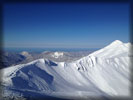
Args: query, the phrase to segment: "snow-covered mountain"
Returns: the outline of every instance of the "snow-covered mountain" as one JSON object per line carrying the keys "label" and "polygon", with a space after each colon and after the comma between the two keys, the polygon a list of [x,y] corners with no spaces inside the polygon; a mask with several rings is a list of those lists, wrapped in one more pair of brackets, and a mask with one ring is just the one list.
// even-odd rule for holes
{"label": "snow-covered mountain", "polygon": [[0,63],[0,64],[3,68],[6,67],[14,66],[20,64],[25,64],[35,60],[40,59],[42,58],[47,59],[58,62],[71,62],[79,59],[85,56],[86,56],[91,53],[95,51],[89,50],[85,51],[77,51],[75,52],[71,51],[67,52],[63,51],[55,51],[51,52],[53,51],[36,52],[35,51],[31,52],[24,51],[20,52],[16,52],[4,51],[2,54],[2,59]]}
{"label": "snow-covered mountain", "polygon": [[62,52],[54,52],[54,54],[52,55],[54,58],[58,58],[63,56],[64,53]]}
{"label": "snow-covered mountain", "polygon": [[[39,59],[26,64],[22,64],[3,69],[0,71],[4,73],[3,74],[2,84],[5,88],[4,96],[15,95],[25,95],[24,92],[31,92],[38,93],[42,95],[45,95],[59,97],[82,97],[86,98],[90,96],[130,96],[130,59],[131,57],[129,51],[130,43],[122,43],[121,41],[117,40],[107,46],[87,56],[75,61],[71,62],[56,62],[46,59]],[[18,94],[14,94],[14,91],[17,91]]]}

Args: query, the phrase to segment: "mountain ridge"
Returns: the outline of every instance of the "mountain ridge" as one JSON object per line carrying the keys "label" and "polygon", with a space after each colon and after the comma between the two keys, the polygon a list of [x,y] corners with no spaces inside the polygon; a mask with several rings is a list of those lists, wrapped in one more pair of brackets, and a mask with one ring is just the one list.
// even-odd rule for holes
{"label": "mountain ridge", "polygon": [[[117,40],[109,45],[87,56],[75,61],[69,63],[65,62],[56,62],[46,59],[39,59],[31,62],[27,64],[18,65],[3,69],[3,85],[7,86],[13,87],[20,90],[25,88],[27,90],[38,91],[45,94],[58,97],[62,94],[62,96],[93,96],[129,96],[129,82],[130,84],[129,75],[129,68],[130,66],[129,61],[130,57],[128,56],[129,48],[125,46],[122,46],[125,44]],[[116,47],[110,48],[113,44],[117,45]],[[20,82],[24,84],[24,86],[19,86]],[[119,50],[114,50],[120,46]],[[103,57],[103,50],[105,55]],[[112,55],[113,52],[113,57],[108,54]],[[122,56],[121,53],[125,53]],[[109,48],[112,50],[107,50]],[[117,52],[115,54],[114,51],[115,51]]]}

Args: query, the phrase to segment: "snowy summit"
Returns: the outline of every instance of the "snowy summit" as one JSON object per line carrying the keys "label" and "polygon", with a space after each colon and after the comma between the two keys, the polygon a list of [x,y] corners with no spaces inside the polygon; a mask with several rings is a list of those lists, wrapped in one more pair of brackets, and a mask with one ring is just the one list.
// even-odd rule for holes
{"label": "snowy summit", "polygon": [[64,55],[63,52],[53,52],[55,53],[51,55],[52,57],[57,58],[62,57]]}
{"label": "snowy summit", "polygon": [[[8,90],[8,95],[15,95],[13,90],[19,90],[19,94],[24,95],[25,95],[23,91],[31,91],[50,96],[61,97],[69,96],[72,97],[86,97],[84,98],[91,96],[129,96],[130,94],[129,88],[130,86],[130,80],[129,73],[130,61],[129,63],[130,56],[128,56],[129,52],[129,44],[127,47],[127,44],[122,42],[118,40],[116,40],[107,46],[87,56],[75,61],[71,62],[54,62],[49,60],[41,59],[36,60],[31,62],[27,64],[23,64],[9,67],[1,70],[3,73],[3,78],[2,82],[3,86],[7,87],[9,87],[5,89],[6,93]],[[55,59],[57,57],[63,56],[63,53],[55,52],[54,55]],[[24,84],[22,85],[19,84]]]}

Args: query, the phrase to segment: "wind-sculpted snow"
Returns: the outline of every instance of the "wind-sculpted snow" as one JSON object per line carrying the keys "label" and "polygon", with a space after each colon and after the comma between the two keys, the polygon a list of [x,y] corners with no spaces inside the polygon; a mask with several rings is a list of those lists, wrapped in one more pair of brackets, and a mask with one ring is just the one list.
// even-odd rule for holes
{"label": "wind-sculpted snow", "polygon": [[[31,91],[50,96],[54,96],[58,97],[63,96],[63,97],[67,96],[72,97],[79,97],[100,96],[130,96],[130,71],[130,62],[129,49],[129,45],[125,44],[120,41],[117,40],[112,43],[106,47],[91,54],[76,61],[70,62],[56,62],[46,59],[39,59],[31,62],[27,64],[23,64],[6,68],[1,70],[3,73],[3,78],[2,82],[5,87],[6,87],[5,91],[12,91],[9,89],[15,89],[21,91],[25,90],[26,91]],[[9,92],[8,96],[9,95],[13,92]]]}

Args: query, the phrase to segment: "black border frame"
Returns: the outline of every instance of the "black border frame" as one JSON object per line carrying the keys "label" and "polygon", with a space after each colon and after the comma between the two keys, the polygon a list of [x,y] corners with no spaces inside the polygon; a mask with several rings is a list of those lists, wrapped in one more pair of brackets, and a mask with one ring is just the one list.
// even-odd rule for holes
{"label": "black border frame", "polygon": [[[130,26],[129,41],[130,42],[133,44],[133,0],[1,0],[0,2],[0,60],[2,60],[2,56],[1,55],[2,55],[3,47],[3,5],[7,3],[48,3],[46,2],[51,3],[80,3],[84,2],[89,3],[89,2],[96,3],[105,3],[103,2],[108,3],[129,3],[130,5],[130,17],[129,19],[130,23],[129,21]],[[130,70],[131,75],[130,77],[131,85],[130,89],[131,93],[131,97],[114,97],[106,98],[105,96],[104,100],[133,100],[133,72],[132,74],[133,70],[133,57],[132,55],[130,60],[131,64],[131,68],[130,66],[131,70],[130,68],[131,72]],[[51,98],[47,97],[49,98],[37,98],[33,99],[32,97],[32,99],[28,98],[28,100],[63,100],[58,98],[53,98],[49,97]],[[91,97],[87,99],[85,100],[103,100],[103,98]],[[133,51],[133,47],[131,47],[130,50],[131,53]],[[0,80],[2,76],[2,73],[0,73]],[[2,95],[1,94],[0,92],[0,100],[1,100]],[[0,65],[0,69],[1,69],[4,67]],[[0,90],[1,92],[1,87]],[[77,99],[79,98],[74,98]]]}

